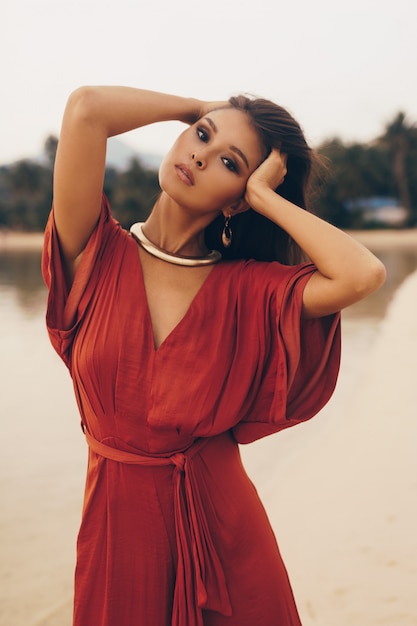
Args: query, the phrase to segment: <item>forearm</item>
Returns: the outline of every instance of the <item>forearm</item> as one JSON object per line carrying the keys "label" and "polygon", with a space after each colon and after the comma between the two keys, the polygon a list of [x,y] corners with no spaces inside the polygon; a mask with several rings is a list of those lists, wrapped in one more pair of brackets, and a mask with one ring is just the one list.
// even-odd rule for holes
{"label": "forearm", "polygon": [[326,296],[329,303],[329,309],[335,308],[332,303],[337,303],[339,309],[349,305],[371,293],[382,285],[385,278],[385,269],[381,262],[368,250],[347,234],[323,220],[286,200],[270,189],[261,188],[252,196],[253,208],[284,229],[300,247],[314,264],[323,279],[320,284],[326,297],[322,299],[314,295],[314,304],[311,308],[314,315],[327,310]]}
{"label": "forearm", "polygon": [[199,117],[201,103],[197,100],[162,94],[139,89],[120,87],[82,87],[71,94],[65,110],[55,163],[54,182],[54,194],[55,222],[59,233],[61,245],[69,270],[74,271],[74,261],[83,249],[98,219],[102,198],[102,190],[105,167],[106,147],[108,137],[126,132],[151,123],[167,120],[179,120],[191,123]]}
{"label": "forearm", "polygon": [[187,123],[193,123],[199,116],[202,102],[196,99],[188,98],[128,87],[105,86],[101,87],[82,87],[73,92],[69,99],[66,113],[74,116],[84,123],[93,125],[107,137],[117,135],[143,126],[162,121],[175,120]]}

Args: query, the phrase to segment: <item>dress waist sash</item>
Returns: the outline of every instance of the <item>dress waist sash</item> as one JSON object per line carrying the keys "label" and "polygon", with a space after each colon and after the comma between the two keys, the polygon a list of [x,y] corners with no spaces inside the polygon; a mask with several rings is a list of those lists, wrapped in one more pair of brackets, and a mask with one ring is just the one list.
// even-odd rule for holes
{"label": "dress waist sash", "polygon": [[232,616],[232,611],[224,572],[212,540],[198,486],[193,458],[207,443],[210,438],[200,439],[184,452],[179,452],[169,456],[146,456],[113,448],[97,440],[84,430],[88,445],[93,452],[105,458],[121,463],[148,466],[174,466],[174,504],[176,539],[178,559],[173,605],[172,626],[203,626],[202,609],[217,611],[225,616]]}

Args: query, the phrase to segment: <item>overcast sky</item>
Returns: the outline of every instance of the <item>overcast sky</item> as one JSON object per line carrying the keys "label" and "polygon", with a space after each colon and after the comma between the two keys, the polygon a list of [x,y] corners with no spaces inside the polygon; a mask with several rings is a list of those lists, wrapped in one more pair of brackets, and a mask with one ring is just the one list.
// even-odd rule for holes
{"label": "overcast sky", "polygon": [[[1,81],[0,164],[39,153],[48,134],[58,134],[64,105],[70,92],[81,84],[122,84],[208,99],[225,99],[236,92],[248,92],[272,99],[288,108],[300,122],[313,145],[336,134],[345,140],[367,141],[378,135],[398,111],[403,110],[412,122],[417,121],[417,41],[416,32],[417,2],[413,0],[286,0],[210,0],[206,2],[190,0],[2,0],[0,51],[2,64]],[[140,150],[162,153],[169,148],[180,127],[174,123],[166,123],[123,136],[123,140]]]}

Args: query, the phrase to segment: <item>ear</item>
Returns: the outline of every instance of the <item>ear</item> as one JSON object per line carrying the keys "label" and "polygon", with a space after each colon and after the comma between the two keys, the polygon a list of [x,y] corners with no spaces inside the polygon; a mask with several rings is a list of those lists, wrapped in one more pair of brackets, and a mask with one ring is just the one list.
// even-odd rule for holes
{"label": "ear", "polygon": [[249,208],[248,204],[244,199],[243,197],[236,202],[232,205],[222,210],[224,217],[232,217],[237,214],[240,213],[247,211]]}

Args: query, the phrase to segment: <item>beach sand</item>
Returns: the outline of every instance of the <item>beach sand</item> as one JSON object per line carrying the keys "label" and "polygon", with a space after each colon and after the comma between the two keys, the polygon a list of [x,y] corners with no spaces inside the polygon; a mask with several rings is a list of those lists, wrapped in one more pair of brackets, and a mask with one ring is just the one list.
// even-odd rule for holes
{"label": "beach sand", "polygon": [[352,231],[346,231],[352,236],[364,245],[372,250],[396,247],[412,247],[415,249],[417,246],[417,231],[416,227],[411,229],[401,229],[395,230],[391,229],[385,230],[374,230]]}
{"label": "beach sand", "polygon": [[[401,229],[350,231],[346,231],[352,236],[371,249],[377,248],[382,249],[386,247],[398,246],[407,247],[417,247],[417,228],[411,229]],[[15,231],[4,229],[0,229],[0,251],[14,251],[35,249],[33,250],[41,249],[43,240],[43,233],[36,232],[32,233]]]}
{"label": "beach sand", "polygon": [[[349,343],[350,320],[344,324],[345,347],[339,384],[334,397],[320,415],[305,424],[242,448],[245,465],[268,511],[290,576],[304,626],[417,626],[417,533],[416,413],[417,331],[417,271],[400,286],[384,320],[375,328],[365,350]],[[38,360],[49,363],[46,384],[31,383],[32,362],[13,362],[13,345],[2,344],[9,369],[17,368],[27,384],[24,394],[19,383],[5,395],[13,399],[13,408],[5,402],[4,411],[26,410],[25,394],[42,409],[46,419],[11,430],[18,441],[4,447],[2,463],[9,470],[0,478],[4,508],[1,517],[0,626],[70,626],[76,532],[79,524],[87,450],[80,431],[74,424],[78,419],[68,374],[49,345],[45,334],[43,342],[35,344]],[[380,236],[376,247],[388,245],[417,246],[416,231],[408,231]],[[377,232],[356,235],[366,245],[374,248]],[[18,328],[19,341],[32,345],[23,325]],[[39,326],[39,334],[44,333],[43,322]],[[61,401],[59,409],[56,404],[57,393]],[[36,460],[36,473],[30,471]]]}
{"label": "beach sand", "polygon": [[12,252],[20,251],[39,250],[42,248],[43,240],[43,233],[37,232],[33,233],[16,231],[4,229],[0,229],[0,251],[14,251]]}
{"label": "beach sand", "polygon": [[[260,443],[259,450],[248,450],[247,461],[254,464],[253,477],[265,501],[289,569],[304,626],[409,626],[417,624],[417,429],[416,411],[417,333],[417,272],[407,278],[398,291],[378,331],[370,352],[358,358],[356,376],[345,384],[342,367],[340,387],[329,405],[317,419],[324,421],[320,432],[296,442],[296,428],[281,435],[288,436],[288,445],[298,445],[298,451],[273,476],[266,471],[274,466],[274,438]],[[258,466],[262,447],[266,447],[262,464]],[[307,431],[310,424],[300,427]]]}

